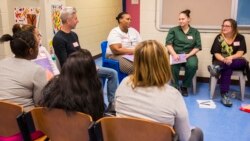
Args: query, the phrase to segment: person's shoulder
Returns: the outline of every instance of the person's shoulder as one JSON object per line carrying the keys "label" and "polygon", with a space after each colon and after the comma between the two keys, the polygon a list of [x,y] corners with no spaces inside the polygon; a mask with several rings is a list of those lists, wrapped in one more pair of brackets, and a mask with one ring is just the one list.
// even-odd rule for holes
{"label": "person's shoulder", "polygon": [[56,40],[60,40],[62,38],[63,34],[64,33],[60,30],[54,35],[53,40],[53,41]]}
{"label": "person's shoulder", "polygon": [[236,37],[241,38],[245,38],[244,35],[243,35],[239,33],[238,33]]}
{"label": "person's shoulder", "polygon": [[199,32],[199,30],[197,28],[190,26],[190,30],[194,32]]}
{"label": "person's shoulder", "polygon": [[77,36],[77,33],[73,31],[70,31],[70,33],[76,36]]}
{"label": "person's shoulder", "polygon": [[174,97],[180,97],[181,96],[182,97],[180,92],[179,91],[179,90],[172,86],[168,84],[165,84],[165,87],[168,92],[168,94],[170,94]]}
{"label": "person's shoulder", "polygon": [[122,80],[120,84],[123,85],[128,85],[131,81],[130,80],[130,76],[125,77],[123,80]]}
{"label": "person's shoulder", "polygon": [[215,39],[221,38],[222,35],[221,34],[217,34],[215,37]]}
{"label": "person's shoulder", "polygon": [[127,28],[130,30],[136,31],[138,30],[132,27]]}
{"label": "person's shoulder", "polygon": [[119,27],[118,26],[113,28],[112,28],[110,32],[120,32],[121,31]]}

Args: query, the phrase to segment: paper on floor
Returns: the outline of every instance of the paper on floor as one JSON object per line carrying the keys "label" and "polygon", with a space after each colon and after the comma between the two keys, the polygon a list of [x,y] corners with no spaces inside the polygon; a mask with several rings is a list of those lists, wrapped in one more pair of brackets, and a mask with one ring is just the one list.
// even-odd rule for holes
{"label": "paper on floor", "polygon": [[213,109],[217,107],[216,106],[214,102],[212,101],[214,100],[197,100],[197,102],[199,106],[199,108],[209,108]]}

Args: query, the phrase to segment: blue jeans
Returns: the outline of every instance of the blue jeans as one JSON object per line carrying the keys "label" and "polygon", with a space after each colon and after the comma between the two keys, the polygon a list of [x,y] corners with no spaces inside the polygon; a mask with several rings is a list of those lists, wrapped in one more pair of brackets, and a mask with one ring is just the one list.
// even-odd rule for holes
{"label": "blue jeans", "polygon": [[116,90],[118,86],[118,75],[116,71],[116,70],[109,68],[103,67],[99,67],[97,71],[97,73],[98,77],[102,80],[105,79],[109,80],[107,82],[107,89],[108,103],[113,102]]}

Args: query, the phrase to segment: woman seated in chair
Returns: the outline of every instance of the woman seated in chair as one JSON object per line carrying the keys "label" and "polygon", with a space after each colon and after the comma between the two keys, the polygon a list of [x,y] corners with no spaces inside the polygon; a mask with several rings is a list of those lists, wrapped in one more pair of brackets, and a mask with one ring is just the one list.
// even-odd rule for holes
{"label": "woman seated in chair", "polygon": [[[187,88],[191,87],[193,77],[194,77],[198,68],[198,59],[196,55],[199,50],[201,50],[201,43],[200,34],[198,30],[190,26],[190,20],[191,22],[190,14],[191,10],[185,10],[179,13],[179,26],[174,27],[170,29],[166,38],[166,43],[165,43],[168,50],[174,61],[180,61],[182,54],[185,57],[186,61],[185,63],[180,63],[171,65],[171,67],[173,75],[173,86],[178,89],[180,89],[182,95],[184,96],[188,96],[188,92]],[[185,72],[181,87],[179,87],[179,74],[181,67],[185,67]]]}
{"label": "woman seated in chair", "polygon": [[166,124],[173,126],[179,136],[180,141],[203,141],[203,136],[202,131],[198,128],[191,129],[188,117],[188,112],[183,98],[179,91],[173,87],[168,84],[172,77],[171,72],[167,51],[163,45],[158,42],[154,40],[148,40],[140,43],[136,46],[135,51],[134,66],[134,70],[133,74],[125,78],[120,85],[117,90],[115,98],[115,105],[116,115],[120,117],[126,116],[142,118]]}
{"label": "woman seated in chair", "polygon": [[92,116],[93,120],[97,120],[103,116],[104,110],[104,103],[102,91],[102,86],[97,74],[96,66],[91,54],[88,50],[84,49],[78,49],[80,50],[70,54],[63,66],[60,75],[56,76],[47,84],[43,90],[43,97],[40,102],[40,106],[51,108],[56,108],[63,109],[67,111],[73,111],[82,112],[88,114]]}
{"label": "woman seated in chair", "polygon": [[29,111],[31,109],[37,104],[41,97],[41,91],[46,84],[48,80],[45,69],[29,60],[35,59],[38,54],[38,45],[40,38],[39,33],[35,27],[31,26],[33,30],[29,31],[20,31],[16,33],[12,36],[8,34],[3,35],[0,39],[1,42],[10,41],[11,50],[15,57],[9,57],[4,59],[0,61],[0,100],[12,102],[23,106],[25,111]]}
{"label": "woman seated in chair", "polygon": [[118,27],[113,28],[109,34],[108,37],[108,46],[106,54],[107,58],[118,60],[120,65],[120,70],[126,74],[131,74],[133,70],[133,65],[132,61],[130,61],[122,57],[122,55],[131,54],[133,54],[135,45],[141,41],[141,39],[140,35],[137,30],[131,27],[130,26],[131,20],[131,16],[126,12],[120,12],[116,18],[116,19],[118,22]]}
{"label": "woman seated in chair", "polygon": [[246,44],[244,36],[238,33],[237,24],[237,22],[233,19],[225,19],[222,24],[221,29],[221,34],[217,35],[214,41],[211,49],[211,53],[213,56],[212,60],[213,66],[213,67],[209,66],[208,68],[212,76],[216,76],[217,78],[220,73],[220,91],[222,99],[221,100],[222,104],[228,107],[232,107],[232,103],[230,99],[228,94],[229,88],[231,81],[231,76],[233,72],[233,70],[244,70],[246,67],[248,62],[247,62],[245,58],[241,57],[246,53]]}

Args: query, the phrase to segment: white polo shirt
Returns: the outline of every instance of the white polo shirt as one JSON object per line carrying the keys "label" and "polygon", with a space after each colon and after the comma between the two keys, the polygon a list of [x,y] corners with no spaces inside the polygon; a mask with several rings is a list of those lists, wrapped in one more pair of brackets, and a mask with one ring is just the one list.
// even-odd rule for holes
{"label": "white polo shirt", "polygon": [[126,33],[122,31],[121,30],[118,25],[118,27],[113,28],[109,34],[107,39],[108,43],[108,48],[107,46],[106,54],[112,54],[112,52],[109,46],[109,45],[121,43],[122,45],[122,47],[129,48],[135,47],[140,41],[141,43],[141,37],[139,33],[136,29],[132,28],[133,27],[128,28],[128,32]]}

